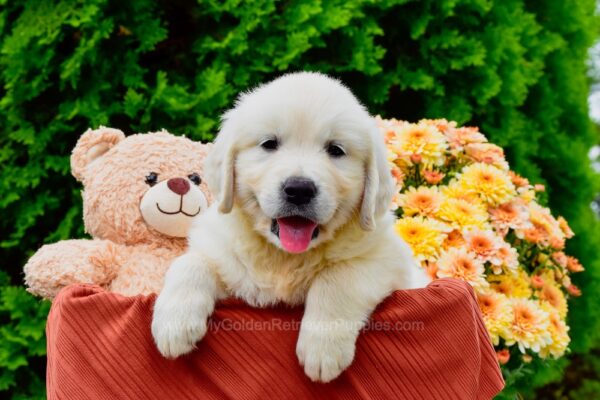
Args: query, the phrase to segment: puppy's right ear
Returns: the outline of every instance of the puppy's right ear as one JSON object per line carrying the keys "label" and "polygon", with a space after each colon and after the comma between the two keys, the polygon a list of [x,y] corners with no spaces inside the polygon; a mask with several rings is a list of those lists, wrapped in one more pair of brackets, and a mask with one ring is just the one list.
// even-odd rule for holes
{"label": "puppy's right ear", "polygon": [[233,130],[230,123],[228,123],[226,114],[220,131],[205,161],[205,177],[211,191],[219,204],[219,211],[224,214],[228,213],[232,210],[234,201],[235,162],[237,153]]}
{"label": "puppy's right ear", "polygon": [[72,174],[78,181],[83,182],[85,174],[85,170],[112,148],[112,147],[125,138],[124,133],[120,130],[101,126],[95,130],[88,129],[78,140],[76,145],[72,152],[70,161]]}

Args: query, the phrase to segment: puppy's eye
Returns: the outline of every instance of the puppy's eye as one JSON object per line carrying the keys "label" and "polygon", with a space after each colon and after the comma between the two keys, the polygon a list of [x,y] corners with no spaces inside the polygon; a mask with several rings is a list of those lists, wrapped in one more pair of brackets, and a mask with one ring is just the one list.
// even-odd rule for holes
{"label": "puppy's eye", "polygon": [[271,152],[277,150],[279,146],[279,143],[277,139],[267,139],[260,143],[260,146],[265,150]]}
{"label": "puppy's eye", "polygon": [[198,173],[193,173],[189,175],[188,174],[188,178],[196,185],[200,185],[202,181],[202,180]]}
{"label": "puppy's eye", "polygon": [[347,155],[344,149],[340,145],[333,143],[329,143],[326,148],[327,153],[332,157],[337,158]]}
{"label": "puppy's eye", "polygon": [[150,172],[145,178],[145,182],[150,186],[154,186],[158,181],[158,174],[154,172]]}

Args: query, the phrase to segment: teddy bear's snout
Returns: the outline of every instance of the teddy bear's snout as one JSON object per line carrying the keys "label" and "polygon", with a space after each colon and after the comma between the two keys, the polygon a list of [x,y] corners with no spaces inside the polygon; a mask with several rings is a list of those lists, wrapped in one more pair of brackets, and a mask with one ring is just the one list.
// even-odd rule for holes
{"label": "teddy bear's snout", "polygon": [[175,193],[179,195],[185,195],[190,189],[190,185],[188,181],[186,179],[182,178],[172,178],[167,181],[167,185],[170,190]]}

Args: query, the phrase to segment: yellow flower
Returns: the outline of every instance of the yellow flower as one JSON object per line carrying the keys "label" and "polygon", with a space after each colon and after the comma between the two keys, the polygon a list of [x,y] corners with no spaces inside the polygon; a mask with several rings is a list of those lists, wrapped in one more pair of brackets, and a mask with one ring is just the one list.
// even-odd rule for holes
{"label": "yellow flower", "polygon": [[513,318],[510,327],[510,334],[505,343],[510,346],[516,343],[522,353],[525,353],[526,349],[530,349],[536,353],[553,342],[548,330],[549,322],[549,314],[540,307],[539,303],[533,300],[518,298],[510,299]]}
{"label": "yellow flower", "polygon": [[523,298],[527,298],[531,297],[532,293],[529,283],[530,279],[527,273],[523,269],[518,269],[517,273],[513,273],[494,275],[489,275],[488,278],[492,289],[509,297]]}
{"label": "yellow flower", "polygon": [[465,200],[466,201],[474,204],[484,206],[477,194],[472,192],[466,192],[462,186],[461,187],[455,179],[450,184],[446,186],[440,187],[440,190],[443,195],[448,198]]}
{"label": "yellow flower", "polygon": [[485,271],[483,263],[475,257],[475,255],[470,253],[464,248],[450,248],[442,253],[438,259],[437,264],[437,276],[441,278],[455,278],[463,280],[469,283],[476,289],[480,290],[488,287],[489,285],[485,278]]}
{"label": "yellow flower", "polygon": [[[580,290],[571,283],[570,273],[584,270],[578,261],[562,252],[566,240],[574,235],[564,218],[554,218],[550,210],[537,204],[537,192],[543,188],[511,172],[502,148],[489,142],[476,127],[457,127],[455,122],[444,120],[422,120],[417,123],[375,117],[388,151],[387,160],[396,185],[391,207],[403,216],[395,222],[396,233],[411,247],[416,259],[432,279],[449,277],[464,280],[474,287],[482,317],[494,345],[503,345],[502,363],[508,362],[511,346],[517,346],[523,354],[510,360],[517,363],[532,362],[536,353],[541,358],[563,356],[569,345],[569,328],[566,323],[568,308],[566,297],[580,295]],[[536,244],[539,254],[522,254],[531,244]],[[423,186],[405,187],[405,183],[412,183],[420,175]],[[532,265],[520,265],[531,258]],[[535,267],[535,274],[529,271]]]}
{"label": "yellow flower", "polygon": [[425,216],[434,216],[442,203],[443,197],[436,187],[432,187],[430,188],[422,186],[417,189],[411,187],[405,192],[399,196],[399,206],[403,208],[405,215],[410,216],[417,214]]}
{"label": "yellow flower", "polygon": [[445,154],[448,144],[445,137],[435,126],[420,123],[418,124],[406,124],[396,128],[396,138],[391,144],[392,150],[410,164],[410,156],[419,156],[422,164],[427,168],[443,165],[445,161]]}
{"label": "yellow flower", "polygon": [[488,227],[486,209],[480,204],[470,202],[464,199],[446,198],[441,204],[437,217],[446,222],[454,228],[461,229],[477,227],[477,228],[484,229]]}
{"label": "yellow flower", "polygon": [[494,345],[498,345],[500,337],[505,339],[510,336],[510,326],[513,320],[511,304],[507,297],[503,294],[491,291],[477,292],[477,298],[480,310],[486,327]]}
{"label": "yellow flower", "polygon": [[526,203],[530,203],[534,201],[536,197],[535,191],[531,189],[526,189],[522,190],[520,189],[516,192],[518,192],[518,197],[522,202]]}
{"label": "yellow flower", "polygon": [[507,173],[491,165],[480,163],[475,163],[464,168],[458,178],[458,182],[462,189],[470,193],[476,194],[485,202],[495,206],[509,201],[516,196],[516,190]]}
{"label": "yellow flower", "polygon": [[437,256],[441,248],[443,242],[447,234],[450,230],[447,226],[435,220],[418,216],[416,217],[407,217],[397,220],[395,227],[397,232],[409,245],[412,249],[417,260],[422,261],[433,261]]}
{"label": "yellow flower", "polygon": [[546,304],[542,304],[542,309],[549,313],[549,323],[548,328],[551,338],[551,343],[541,349],[539,353],[542,358],[545,358],[549,356],[556,358],[563,356],[570,342],[570,338],[568,334],[569,328],[556,310]]}
{"label": "yellow flower", "polygon": [[557,286],[547,283],[542,288],[539,293],[539,297],[541,301],[547,303],[551,306],[557,311],[561,318],[565,318],[567,314],[568,308],[567,301],[563,293]]}

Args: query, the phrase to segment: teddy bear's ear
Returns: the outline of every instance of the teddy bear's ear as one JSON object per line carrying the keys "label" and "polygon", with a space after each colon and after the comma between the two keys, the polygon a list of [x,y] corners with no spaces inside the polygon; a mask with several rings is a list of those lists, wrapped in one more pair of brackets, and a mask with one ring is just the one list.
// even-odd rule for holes
{"label": "teddy bear's ear", "polygon": [[79,181],[83,180],[85,170],[89,165],[102,156],[116,144],[125,138],[124,133],[120,130],[101,126],[95,130],[88,129],[79,139],[71,155],[71,168],[73,176]]}

